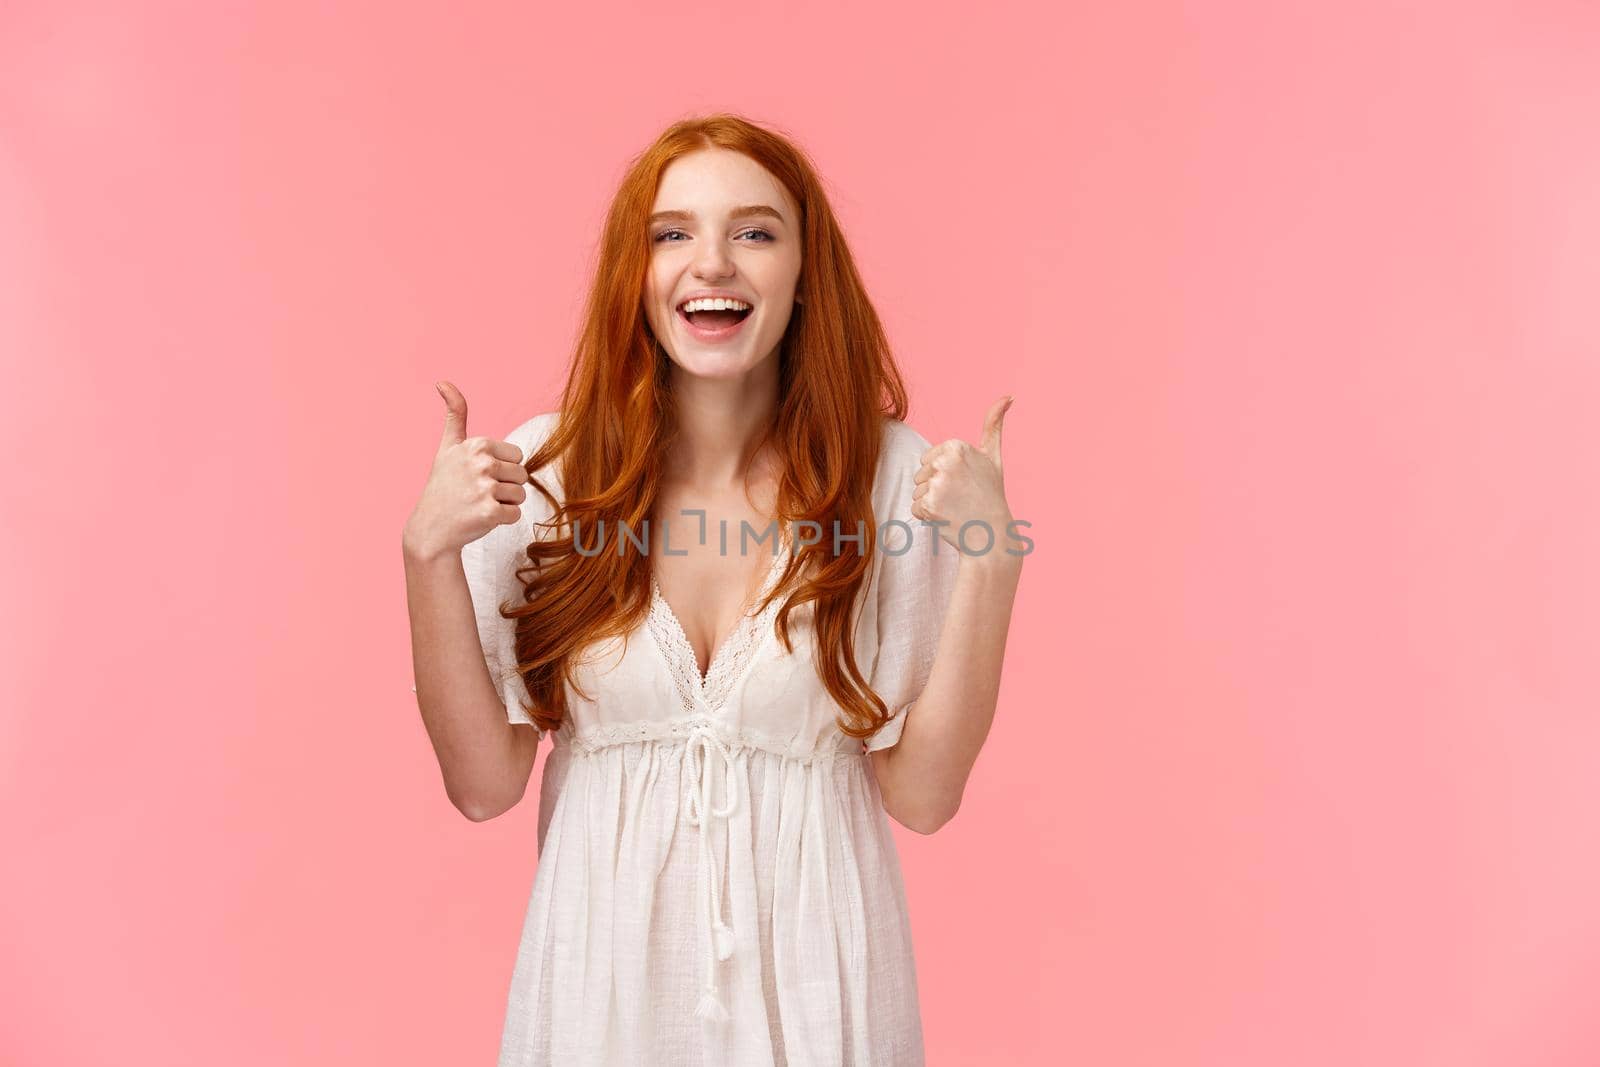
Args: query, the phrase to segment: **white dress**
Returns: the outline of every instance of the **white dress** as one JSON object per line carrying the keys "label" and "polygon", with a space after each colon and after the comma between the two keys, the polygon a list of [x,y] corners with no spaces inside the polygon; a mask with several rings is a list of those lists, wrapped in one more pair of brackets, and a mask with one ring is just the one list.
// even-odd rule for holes
{"label": "white dress", "polygon": [[[912,941],[898,856],[867,751],[897,743],[908,710],[926,683],[959,561],[958,552],[910,513],[913,478],[929,442],[902,421],[884,419],[884,443],[873,491],[874,516],[886,531],[857,609],[856,662],[895,717],[864,744],[837,729],[838,708],[816,673],[809,605],[790,614],[794,653],[786,653],[772,625],[779,604],[742,618],[701,677],[690,643],[653,581],[648,619],[630,635],[591,644],[577,672],[588,701],[568,686],[569,718],[553,735],[540,789],[538,862],[506,1006],[499,1067],[603,1065],[911,1067],[925,1062]],[[549,505],[531,486],[520,523],[500,525],[461,553],[484,652],[513,722],[529,724],[526,691],[514,670],[513,624],[498,614],[499,603],[521,602],[515,570]],[[506,437],[529,455],[554,428],[554,412],[535,416]],[[762,592],[780,576],[786,555],[779,551]],[[548,469],[539,477],[559,500],[562,492]]]}

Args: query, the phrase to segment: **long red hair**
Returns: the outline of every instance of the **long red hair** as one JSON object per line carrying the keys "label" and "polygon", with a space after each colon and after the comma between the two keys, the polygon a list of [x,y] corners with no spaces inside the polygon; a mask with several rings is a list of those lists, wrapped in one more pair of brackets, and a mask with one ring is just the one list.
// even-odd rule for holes
{"label": "long red hair", "polygon": [[[675,122],[632,162],[609,208],[556,426],[548,440],[524,461],[536,490],[556,509],[547,525],[552,535],[535,537],[517,574],[524,584],[524,602],[501,611],[516,622],[518,667],[532,702],[529,715],[544,729],[558,729],[567,713],[566,688],[578,656],[592,642],[633,632],[650,608],[650,562],[645,552],[618,552],[619,522],[639,532],[653,507],[662,476],[661,459],[677,429],[668,381],[669,359],[653,335],[642,307],[650,256],[647,223],[664,169],[679,156],[712,146],[737,151],[756,161],[781,182],[799,208],[803,259],[798,287],[806,302],[795,305],[779,348],[779,399],[765,439],[781,462],[775,517],[781,530],[806,519],[830,532],[792,557],[761,606],[786,596],[776,616],[777,633],[790,653],[789,612],[812,602],[818,674],[845,714],[839,728],[851,737],[866,738],[891,714],[856,665],[853,634],[854,604],[869,574],[878,535],[871,496],[885,417],[904,420],[907,394],[881,324],[814,168],[803,152],[783,136],[735,115],[719,114]],[[538,471],[559,460],[560,501],[538,481]],[[833,554],[834,528],[842,536],[864,530],[868,536]],[[573,523],[586,551],[574,550]],[[603,551],[593,551],[604,519]]]}

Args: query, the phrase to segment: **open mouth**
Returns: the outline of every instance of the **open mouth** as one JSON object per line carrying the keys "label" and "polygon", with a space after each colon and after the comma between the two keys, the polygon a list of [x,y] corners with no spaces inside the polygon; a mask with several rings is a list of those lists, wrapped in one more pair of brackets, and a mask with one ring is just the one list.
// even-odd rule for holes
{"label": "open mouth", "polygon": [[685,312],[680,308],[678,312],[689,324],[701,330],[716,332],[728,329],[740,323],[751,314],[752,308],[740,310],[700,310]]}

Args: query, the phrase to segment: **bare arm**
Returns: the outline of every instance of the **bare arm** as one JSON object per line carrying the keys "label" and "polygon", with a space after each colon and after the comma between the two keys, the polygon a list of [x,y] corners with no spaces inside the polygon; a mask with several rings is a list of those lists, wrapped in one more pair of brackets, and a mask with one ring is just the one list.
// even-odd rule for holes
{"label": "bare arm", "polygon": [[[961,549],[963,531],[975,523],[988,529],[991,541],[977,533],[971,554],[962,551],[954,568],[932,556],[887,569],[880,625],[896,631],[879,637],[896,642],[889,675],[891,686],[904,700],[908,678],[920,681],[920,689],[887,745],[868,744],[886,812],[911,830],[930,835],[954,817],[995,715],[1007,637],[1022,566],[1013,535],[1013,518],[1005,498],[1000,446],[1003,418],[1012,401],[1006,396],[988,410],[979,447],[955,438],[925,450],[920,457],[910,508],[913,517],[938,527],[949,553]],[[919,665],[908,676],[905,663],[921,664],[930,642],[930,623],[937,626],[937,639],[925,677]]]}
{"label": "bare arm", "polygon": [[924,834],[933,833],[956,814],[968,779],[994,719],[1008,629],[1021,569],[1021,557],[996,553],[962,556],[952,598],[939,635],[938,650],[926,687],[907,718],[898,744],[871,752],[886,811],[905,827]]}
{"label": "bare arm", "polygon": [[516,805],[523,798],[534,764],[540,734],[534,728],[506,721],[505,707],[490,674],[474,620],[474,610],[458,551],[433,551],[402,538],[417,699],[423,721],[440,766],[446,793],[453,805],[474,822],[493,818]]}
{"label": "bare arm", "polygon": [[529,497],[521,447],[508,441],[466,436],[467,402],[451,383],[437,384],[447,408],[442,438],[421,497],[405,524],[402,541],[416,693],[424,724],[440,766],[447,796],[456,808],[475,822],[490,819],[518,804],[527,788],[541,732],[517,700],[506,662],[512,656],[510,627],[498,613],[501,602],[511,597],[510,552],[524,534]]}

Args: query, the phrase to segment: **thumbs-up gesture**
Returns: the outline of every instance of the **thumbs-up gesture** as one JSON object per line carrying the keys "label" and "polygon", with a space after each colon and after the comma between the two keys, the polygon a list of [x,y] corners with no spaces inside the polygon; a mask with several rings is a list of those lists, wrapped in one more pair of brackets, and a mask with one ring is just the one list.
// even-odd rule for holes
{"label": "thumbs-up gesture", "polygon": [[[912,496],[912,513],[915,518],[946,523],[937,528],[944,541],[979,555],[1000,553],[1007,547],[1012,516],[1005,497],[1001,456],[1001,436],[1003,419],[1015,397],[1005,396],[993,404],[985,416],[980,445],[954,438],[933,446],[923,453]],[[973,521],[986,523],[990,529],[975,528],[962,535],[962,525]]]}
{"label": "thumbs-up gesture", "polygon": [[405,528],[404,541],[409,550],[422,556],[434,556],[456,551],[500,525],[518,522],[529,479],[521,450],[516,445],[486,437],[467,437],[467,402],[453,384],[445,381],[436,386],[446,405],[442,437],[427,482]]}

